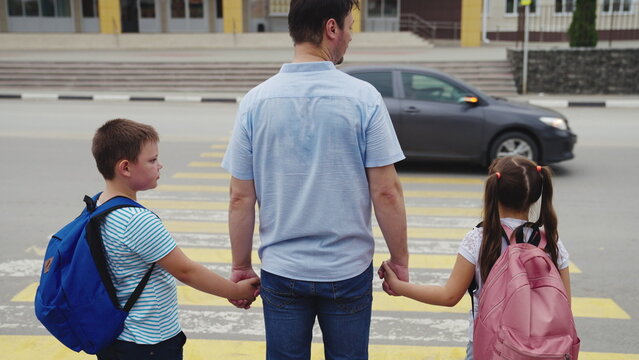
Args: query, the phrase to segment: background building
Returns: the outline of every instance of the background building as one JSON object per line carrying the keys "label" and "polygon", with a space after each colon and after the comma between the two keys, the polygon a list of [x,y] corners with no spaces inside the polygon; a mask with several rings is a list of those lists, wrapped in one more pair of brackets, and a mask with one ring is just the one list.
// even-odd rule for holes
{"label": "background building", "polygon": [[[287,32],[287,17],[290,0],[0,0],[0,32],[7,32],[145,33],[178,33],[182,32],[203,33]],[[356,30],[371,31],[400,31],[402,19],[407,13],[411,19],[435,21],[460,21],[461,0],[454,0],[445,2],[429,0],[361,0],[361,10],[356,13]]]}
{"label": "background building", "polygon": [[[530,10],[529,25],[530,41],[568,41],[567,32],[571,23],[577,0],[533,0]],[[624,40],[639,39],[639,2],[635,0],[597,0],[596,25],[600,41],[611,40]],[[523,12],[517,0],[486,0],[486,18],[485,27],[486,37],[491,40],[523,40]]]}
{"label": "background building", "polygon": [[[0,32],[63,33],[225,33],[287,32],[287,17],[290,0],[0,0]],[[356,22],[353,30],[368,32],[411,31],[427,39],[460,39],[462,45],[479,46],[481,37],[485,40],[520,40],[523,35],[523,14],[517,0],[361,0],[361,10],[354,12]],[[576,0],[533,0],[531,7],[530,26],[531,41],[565,41],[567,30],[571,22]],[[597,11],[597,27],[601,39],[639,39],[639,12],[637,0],[598,0]]]}

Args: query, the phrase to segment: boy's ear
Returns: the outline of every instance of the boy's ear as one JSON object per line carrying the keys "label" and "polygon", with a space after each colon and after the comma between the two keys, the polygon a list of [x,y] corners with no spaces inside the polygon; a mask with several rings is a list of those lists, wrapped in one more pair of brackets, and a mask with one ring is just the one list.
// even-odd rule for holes
{"label": "boy's ear", "polygon": [[125,159],[118,161],[116,165],[116,173],[122,176],[126,177],[130,176],[130,170],[129,165],[130,167],[130,161]]}

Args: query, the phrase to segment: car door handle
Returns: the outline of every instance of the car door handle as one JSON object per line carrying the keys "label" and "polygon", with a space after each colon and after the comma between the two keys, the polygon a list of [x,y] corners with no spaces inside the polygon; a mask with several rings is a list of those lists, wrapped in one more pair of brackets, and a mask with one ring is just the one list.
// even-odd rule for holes
{"label": "car door handle", "polygon": [[411,114],[418,113],[421,111],[417,108],[412,106],[409,107],[404,109],[403,112]]}

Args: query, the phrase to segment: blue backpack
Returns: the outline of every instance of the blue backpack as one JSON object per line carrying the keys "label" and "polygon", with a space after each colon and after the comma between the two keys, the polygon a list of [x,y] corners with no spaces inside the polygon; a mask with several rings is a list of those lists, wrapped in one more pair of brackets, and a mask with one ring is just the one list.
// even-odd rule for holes
{"label": "blue backpack", "polygon": [[58,231],[50,240],[45,254],[43,267],[35,299],[35,315],[50,333],[66,346],[77,352],[82,350],[89,354],[95,354],[113,343],[123,330],[125,319],[147,283],[155,264],[147,272],[123,308],[118,304],[115,288],[110,277],[100,233],[99,220],[115,209],[126,207],[144,207],[136,202],[125,197],[115,197],[96,208],[98,194],[93,197],[85,196],[86,207],[77,218]]}

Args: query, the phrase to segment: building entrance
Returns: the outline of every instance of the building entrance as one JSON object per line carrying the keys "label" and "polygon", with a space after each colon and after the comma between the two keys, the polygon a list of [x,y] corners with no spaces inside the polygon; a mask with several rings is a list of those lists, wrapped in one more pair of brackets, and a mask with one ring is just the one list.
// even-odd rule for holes
{"label": "building entrance", "polygon": [[120,0],[121,10],[122,33],[151,33],[160,32],[161,28],[157,4],[155,0]]}
{"label": "building entrance", "polygon": [[170,9],[168,25],[168,32],[208,32],[208,8],[209,4],[207,0],[171,0],[170,3],[171,4]]}

